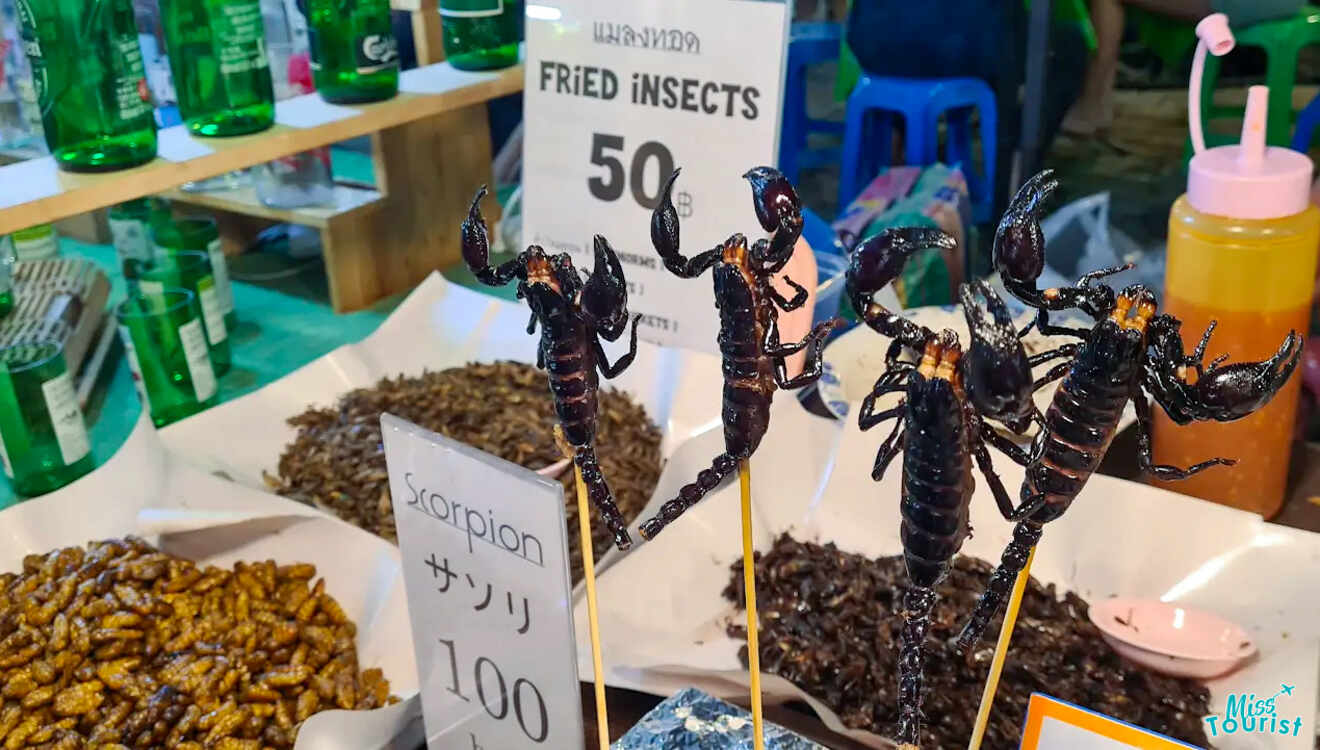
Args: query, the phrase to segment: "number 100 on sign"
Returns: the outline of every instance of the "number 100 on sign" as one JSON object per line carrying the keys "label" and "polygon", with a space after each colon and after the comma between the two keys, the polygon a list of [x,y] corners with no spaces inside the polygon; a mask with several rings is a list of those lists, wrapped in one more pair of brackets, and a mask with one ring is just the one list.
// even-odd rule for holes
{"label": "number 100 on sign", "polygon": [[[508,678],[498,663],[488,656],[479,656],[470,660],[465,653],[461,662],[459,648],[452,639],[438,639],[442,652],[448,654],[449,674],[443,676],[441,681],[448,681],[447,691],[464,702],[479,704],[493,720],[515,722],[530,743],[543,744],[550,735],[550,721],[544,697],[535,683],[524,677]],[[481,748],[476,733],[469,733],[475,748]]]}

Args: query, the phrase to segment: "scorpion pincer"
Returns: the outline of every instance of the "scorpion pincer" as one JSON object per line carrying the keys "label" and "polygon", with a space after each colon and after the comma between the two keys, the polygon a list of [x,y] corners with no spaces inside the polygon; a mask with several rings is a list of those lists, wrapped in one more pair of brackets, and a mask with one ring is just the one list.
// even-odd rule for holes
{"label": "scorpion pincer", "polygon": [[[990,430],[986,417],[1024,428],[1033,418],[1031,369],[1004,303],[984,281],[962,286],[960,296],[971,334],[971,345],[964,354],[956,332],[930,330],[884,308],[874,300],[874,293],[895,279],[911,254],[925,248],[953,248],[954,238],[936,229],[891,229],[864,242],[853,255],[846,275],[847,295],[867,326],[892,340],[886,355],[886,369],[860,407],[859,426],[864,432],[892,418],[896,423],[878,451],[871,478],[879,482],[891,460],[902,450],[901,536],[909,582],[903,601],[904,626],[901,632],[898,742],[906,746],[918,745],[922,720],[923,645],[935,599],[935,586],[944,578],[969,531],[969,503],[974,490],[973,458],[987,480],[1002,513],[1009,516],[1013,505],[992,465],[985,441]],[[904,393],[897,406],[876,412],[876,400],[887,393]],[[920,358],[916,363],[898,360],[905,348]]]}
{"label": "scorpion pincer", "polygon": [[[957,648],[967,653],[977,642],[1041,537],[1043,525],[1062,516],[1098,466],[1113,439],[1121,413],[1130,399],[1136,408],[1140,469],[1163,480],[1180,480],[1217,465],[1232,466],[1232,458],[1212,458],[1185,469],[1156,463],[1151,451],[1151,396],[1178,425],[1197,420],[1232,421],[1246,416],[1265,405],[1281,389],[1301,359],[1301,337],[1290,332],[1274,356],[1265,361],[1221,366],[1223,357],[1203,368],[1202,359],[1215,325],[1210,324],[1193,354],[1187,355],[1180,333],[1181,321],[1158,311],[1154,293],[1138,283],[1117,293],[1097,280],[1130,267],[1126,265],[1087,273],[1073,287],[1037,289],[1035,281],[1044,266],[1044,239],[1038,221],[1040,205],[1058,185],[1046,171],[1024,184],[1000,224],[994,242],[994,260],[1008,290],[1039,313],[1033,323],[1045,333],[1069,336],[1081,340],[1030,357],[1032,366],[1063,358],[1035,383],[1036,389],[1063,377],[1029,453],[1000,436],[992,436],[997,446],[1026,469],[1012,540],[957,640]],[[1075,308],[1095,321],[1090,329],[1055,326],[1048,322],[1048,312]]]}
{"label": "scorpion pincer", "polygon": [[598,372],[609,380],[620,374],[633,362],[637,349],[637,325],[641,315],[633,318],[629,351],[610,365],[600,340],[616,341],[628,327],[627,288],[620,262],[606,239],[598,234],[594,239],[594,270],[584,284],[567,253],[548,257],[541,247],[533,245],[508,262],[493,268],[488,264],[489,244],[486,225],[480,211],[480,202],[487,192],[483,185],[472,202],[468,216],[462,226],[462,253],[468,266],[482,283],[500,287],[517,278],[517,298],[526,299],[532,314],[526,331],[531,335],[539,322],[541,331],[537,352],[537,366],[546,370],[558,420],[578,466],[592,502],[613,535],[617,548],[627,549],[633,544],[598,462],[594,447],[598,413]]}
{"label": "scorpion pincer", "polygon": [[[803,228],[801,204],[789,181],[773,167],[757,167],[744,175],[752,187],[755,212],[761,226],[772,237],[758,240],[749,248],[745,236],[736,233],[720,245],[688,259],[680,253],[678,214],[670,198],[678,170],[667,180],[660,204],[654,209],[651,225],[651,239],[667,270],[681,278],[695,278],[713,267],[715,300],[720,316],[719,344],[724,378],[722,417],[726,451],[714,459],[711,468],[699,472],[697,480],[681,488],[678,496],[663,505],[656,516],[641,524],[642,537],[651,539],[714,488],[755,452],[768,427],[770,404],[776,389],[797,389],[816,381],[823,372],[819,345],[840,320],[821,322],[799,343],[781,343],[776,310],[793,311],[806,303],[807,290],[786,277],[785,282],[796,291],[792,299],[785,299],[770,283],[788,262]],[[789,378],[785,358],[806,348],[807,364],[802,374]]]}

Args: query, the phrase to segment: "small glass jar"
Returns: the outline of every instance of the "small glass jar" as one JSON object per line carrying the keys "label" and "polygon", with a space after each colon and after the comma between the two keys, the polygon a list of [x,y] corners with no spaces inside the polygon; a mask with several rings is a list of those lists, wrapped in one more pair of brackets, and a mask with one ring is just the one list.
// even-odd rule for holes
{"label": "small glass jar", "polygon": [[193,251],[204,252],[209,256],[216,292],[228,331],[232,332],[238,323],[234,310],[234,298],[225,257],[215,220],[205,217],[188,217],[152,227],[152,239],[154,250],[157,256],[167,255],[182,251]]}
{"label": "small glass jar", "polygon": [[44,494],[64,486],[85,475],[95,467],[88,434],[74,384],[66,364],[61,343],[53,340],[13,345],[0,349],[0,456],[16,494],[27,497]]}
{"label": "small glass jar", "polygon": [[140,396],[155,425],[161,427],[215,405],[219,399],[218,385],[209,353],[200,308],[193,293],[185,289],[166,289],[158,294],[133,293],[115,309],[131,372]]}
{"label": "small glass jar", "polygon": [[510,67],[518,63],[519,43],[523,33],[523,9],[521,0],[440,0],[438,9],[442,19],[443,43],[447,61],[455,68],[465,70],[486,70]]}
{"label": "small glass jar", "polygon": [[115,205],[108,210],[108,223],[121,267],[127,279],[133,278],[129,275],[128,261],[133,260],[141,262],[150,260],[154,254],[151,242],[150,227],[160,214],[160,209],[153,203],[164,200],[143,197]]}
{"label": "small glass jar", "polygon": [[225,375],[231,368],[231,347],[209,257],[206,253],[198,251],[179,251],[144,262],[130,261],[134,280],[130,282],[143,294],[160,294],[167,288],[182,288],[191,291],[197,298],[202,314],[202,320],[213,365],[217,375]]}
{"label": "small glass jar", "polygon": [[59,247],[58,236],[53,226],[49,224],[42,224],[16,231],[11,236],[16,259],[20,261],[30,261],[51,259],[57,257],[59,253]]}

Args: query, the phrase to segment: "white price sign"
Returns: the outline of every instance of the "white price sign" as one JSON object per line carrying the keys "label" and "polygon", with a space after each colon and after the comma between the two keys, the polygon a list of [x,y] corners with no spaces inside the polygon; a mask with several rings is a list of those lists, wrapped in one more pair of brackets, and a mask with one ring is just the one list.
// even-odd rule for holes
{"label": "white price sign", "polygon": [[523,240],[554,253],[569,252],[580,269],[592,267],[592,235],[603,234],[617,250],[628,281],[630,310],[642,313],[641,335],[657,343],[715,352],[718,323],[710,278],[697,281],[678,279],[665,269],[650,241],[650,215],[659,200],[663,183],[677,166],[683,170],[672,197],[682,221],[682,251],[690,256],[715,246],[737,231],[759,237],[749,186],[740,176],[751,167],[776,163],[788,16],[786,4],[773,0],[527,0]]}
{"label": "white price sign", "polygon": [[419,673],[428,749],[435,750],[516,750],[522,748],[575,748],[584,746],[573,622],[562,487],[530,471],[386,414],[381,422]]}

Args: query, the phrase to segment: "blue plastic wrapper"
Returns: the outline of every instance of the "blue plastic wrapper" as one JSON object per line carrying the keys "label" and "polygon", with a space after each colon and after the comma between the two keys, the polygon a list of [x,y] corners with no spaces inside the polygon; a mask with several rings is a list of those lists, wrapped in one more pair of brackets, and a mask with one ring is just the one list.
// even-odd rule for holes
{"label": "blue plastic wrapper", "polygon": [[[694,688],[688,688],[663,701],[612,746],[614,750],[753,750],[753,725],[751,715],[748,711],[724,702]],[[767,750],[828,750],[822,746],[802,738],[781,727],[767,723],[765,727],[765,746]]]}

